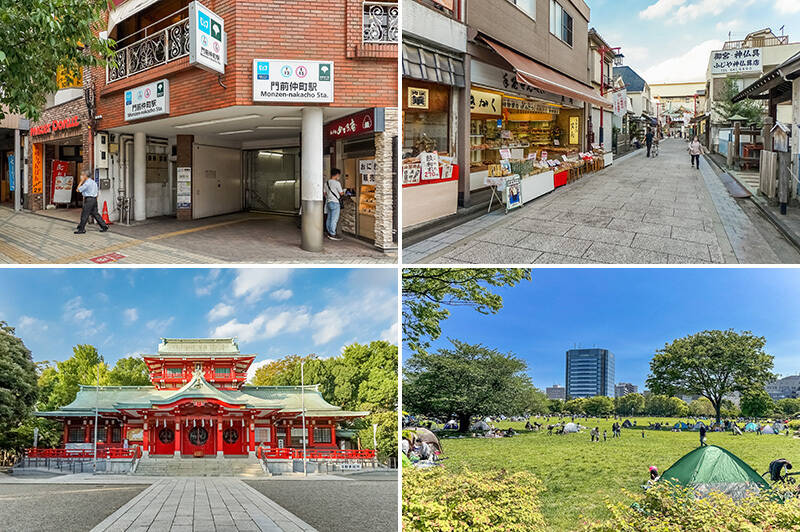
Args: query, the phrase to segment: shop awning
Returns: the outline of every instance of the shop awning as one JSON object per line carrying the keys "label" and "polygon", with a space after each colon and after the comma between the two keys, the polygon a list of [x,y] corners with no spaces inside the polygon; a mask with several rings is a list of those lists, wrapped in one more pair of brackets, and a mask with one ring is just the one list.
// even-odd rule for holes
{"label": "shop awning", "polygon": [[611,109],[613,107],[610,102],[593,93],[591,89],[572,79],[513,51],[487,38],[481,40],[489,45],[495,52],[512,65],[516,72],[518,81],[534,86],[546,91],[564,96],[573,98],[605,108]]}
{"label": "shop awning", "polygon": [[791,101],[792,81],[800,76],[800,53],[797,53],[785,61],[776,68],[765,74],[748,86],[731,99],[735,103],[746,99],[761,100],[772,99],[774,103],[782,103],[787,101]]}
{"label": "shop awning", "polygon": [[110,12],[108,21],[107,30],[109,35],[118,23],[128,18],[150,6],[158,2],[160,0],[129,0]]}

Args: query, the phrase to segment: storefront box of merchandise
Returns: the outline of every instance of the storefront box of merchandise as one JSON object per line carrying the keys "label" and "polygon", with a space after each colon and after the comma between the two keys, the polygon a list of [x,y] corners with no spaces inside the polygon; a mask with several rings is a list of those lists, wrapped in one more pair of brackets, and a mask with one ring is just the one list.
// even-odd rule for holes
{"label": "storefront box of merchandise", "polygon": [[554,188],[566,185],[568,180],[569,174],[569,170],[564,170],[554,174]]}
{"label": "storefront box of merchandise", "polygon": [[614,159],[613,152],[608,152],[604,154],[604,162],[605,166],[608,166],[612,164]]}
{"label": "storefront box of merchandise", "polygon": [[522,199],[523,203],[533,200],[553,190],[554,190],[554,173],[550,171],[522,177]]}

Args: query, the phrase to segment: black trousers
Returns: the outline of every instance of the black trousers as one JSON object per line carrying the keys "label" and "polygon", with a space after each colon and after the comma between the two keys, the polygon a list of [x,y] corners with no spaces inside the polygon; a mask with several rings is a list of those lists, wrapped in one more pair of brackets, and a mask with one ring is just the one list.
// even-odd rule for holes
{"label": "black trousers", "polygon": [[691,158],[692,167],[693,166],[695,166],[696,163],[696,165],[699,170],[699,161],[700,155],[693,155],[692,153]]}
{"label": "black trousers", "polygon": [[107,228],[107,224],[103,220],[98,211],[97,197],[83,197],[83,205],[81,215],[80,223],[78,227],[78,231],[83,231],[89,218],[93,218],[98,224],[103,229]]}
{"label": "black trousers", "polygon": [[652,143],[648,143],[646,144],[647,148],[647,157],[650,157],[651,153]]}

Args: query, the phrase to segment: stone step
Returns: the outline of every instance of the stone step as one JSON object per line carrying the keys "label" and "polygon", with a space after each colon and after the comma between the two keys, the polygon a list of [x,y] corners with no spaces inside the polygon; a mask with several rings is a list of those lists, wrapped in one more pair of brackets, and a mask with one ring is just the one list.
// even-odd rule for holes
{"label": "stone step", "polygon": [[217,459],[193,459],[157,458],[142,458],[134,475],[165,476],[224,476],[259,477],[265,475],[259,462],[255,458]]}

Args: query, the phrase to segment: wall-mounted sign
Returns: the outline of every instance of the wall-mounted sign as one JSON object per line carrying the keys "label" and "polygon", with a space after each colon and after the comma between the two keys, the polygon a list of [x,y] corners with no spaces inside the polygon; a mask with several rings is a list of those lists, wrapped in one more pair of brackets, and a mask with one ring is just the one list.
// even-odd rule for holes
{"label": "wall-mounted sign", "polygon": [[13,154],[8,154],[7,158],[8,160],[8,164],[9,172],[8,170],[9,180],[9,189],[12,193],[15,189],[16,182],[15,173],[15,159]]}
{"label": "wall-mounted sign", "polygon": [[503,98],[502,103],[503,107],[511,110],[542,114],[551,114],[556,115],[560,113],[560,108],[553,105],[549,105],[545,103],[537,102],[515,98]]}
{"label": "wall-mounted sign", "polygon": [[747,49],[711,51],[711,75],[719,75],[731,73],[760,73],[763,71],[762,52],[762,48],[745,48]]}
{"label": "wall-mounted sign", "polygon": [[572,116],[569,122],[569,142],[571,145],[575,145],[579,143],[580,135],[580,117]]}
{"label": "wall-mounted sign", "polygon": [[376,185],[375,166],[375,160],[359,160],[359,173],[361,177],[361,183],[365,185]]}
{"label": "wall-mounted sign", "polygon": [[31,127],[30,132],[30,136],[39,136],[67,129],[80,127],[80,122],[79,117],[76,115],[67,119],[55,120],[51,122]]}
{"label": "wall-mounted sign", "polygon": [[32,146],[32,164],[31,189],[33,194],[42,194],[43,172],[43,165],[44,145],[41,143],[34,143]]}
{"label": "wall-mounted sign", "polygon": [[334,61],[296,61],[277,59],[253,59],[253,100],[257,102],[334,102]]}
{"label": "wall-mounted sign", "polygon": [[415,109],[429,109],[429,89],[410,87],[408,89],[408,108]]}
{"label": "wall-mounted sign", "polygon": [[191,187],[191,179],[192,167],[177,167],[177,208],[190,208],[192,200]]}
{"label": "wall-mounted sign", "polygon": [[470,90],[470,98],[471,112],[478,114],[501,115],[502,111],[502,96],[499,94],[492,93],[476,90]]}
{"label": "wall-mounted sign", "polygon": [[125,91],[124,98],[124,117],[126,121],[136,120],[160,115],[169,114],[169,82],[166,78],[158,81],[154,82]]}
{"label": "wall-mounted sign", "polygon": [[190,43],[189,64],[194,65],[202,69],[223,74],[225,67],[225,53],[224,22],[222,18],[197,1],[189,3],[189,39]]}
{"label": "wall-mounted sign", "polygon": [[345,138],[358,136],[371,133],[383,132],[385,129],[385,110],[382,108],[371,108],[360,112],[337,119],[325,125],[325,133],[329,141]]}

